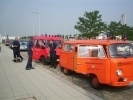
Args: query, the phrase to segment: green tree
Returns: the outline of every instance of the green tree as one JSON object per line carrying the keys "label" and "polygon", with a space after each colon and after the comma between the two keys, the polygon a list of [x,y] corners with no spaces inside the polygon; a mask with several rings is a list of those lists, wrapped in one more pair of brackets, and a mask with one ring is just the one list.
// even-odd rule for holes
{"label": "green tree", "polygon": [[129,40],[133,40],[133,27],[129,27],[129,32],[128,30],[129,33],[127,37]]}
{"label": "green tree", "polygon": [[111,35],[112,39],[115,39],[115,36],[121,35],[119,34],[119,30],[121,27],[121,23],[119,21],[118,23],[114,21],[111,21],[109,25],[108,24],[108,28],[107,28]]}
{"label": "green tree", "polygon": [[121,21],[117,22],[111,21],[109,25],[108,26],[107,31],[108,29],[108,33],[109,31],[113,40],[114,38],[115,40],[116,36],[121,35],[122,37],[125,33],[127,36],[128,41],[129,40],[133,40],[133,27],[127,26],[127,24],[123,25],[119,22]]}
{"label": "green tree", "polygon": [[65,36],[63,35],[60,36],[64,39]]}
{"label": "green tree", "polygon": [[66,34],[65,39],[68,39],[68,35],[67,36]]}
{"label": "green tree", "polygon": [[81,33],[80,36],[89,38],[96,37],[100,32],[101,34],[101,32],[106,30],[106,24],[103,22],[102,21],[101,16],[103,16],[99,14],[99,11],[94,11],[92,12],[85,12],[84,17],[79,17],[79,22],[78,20],[77,25],[74,26],[75,28],[76,29]]}

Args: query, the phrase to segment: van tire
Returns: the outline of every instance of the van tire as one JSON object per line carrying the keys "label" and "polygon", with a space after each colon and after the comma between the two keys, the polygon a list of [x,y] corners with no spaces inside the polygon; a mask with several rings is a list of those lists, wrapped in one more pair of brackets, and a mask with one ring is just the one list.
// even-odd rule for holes
{"label": "van tire", "polygon": [[62,70],[65,75],[70,75],[71,73],[71,71],[65,68],[62,69],[64,70]]}
{"label": "van tire", "polygon": [[90,80],[91,85],[93,88],[98,90],[101,89],[101,85],[96,75],[91,75]]}
{"label": "van tire", "polygon": [[48,63],[45,61],[45,57],[43,56],[42,55],[41,60],[42,64],[45,65]]}
{"label": "van tire", "polygon": [[62,66],[61,68],[60,66],[60,70],[62,73],[64,68]]}

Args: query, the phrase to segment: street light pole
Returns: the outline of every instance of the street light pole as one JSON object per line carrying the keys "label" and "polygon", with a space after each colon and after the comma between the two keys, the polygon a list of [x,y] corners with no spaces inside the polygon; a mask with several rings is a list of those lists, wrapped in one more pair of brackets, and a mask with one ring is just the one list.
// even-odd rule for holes
{"label": "street light pole", "polygon": [[40,35],[40,8],[39,10],[39,37]]}
{"label": "street light pole", "polygon": [[4,20],[5,22],[5,40],[6,38],[6,30],[7,32],[6,27],[6,20]]}
{"label": "street light pole", "polygon": [[33,12],[31,13],[38,14],[39,18],[39,37],[40,35],[40,10],[39,8],[39,12]]}
{"label": "street light pole", "polygon": [[33,37],[34,35],[34,26],[33,28]]}

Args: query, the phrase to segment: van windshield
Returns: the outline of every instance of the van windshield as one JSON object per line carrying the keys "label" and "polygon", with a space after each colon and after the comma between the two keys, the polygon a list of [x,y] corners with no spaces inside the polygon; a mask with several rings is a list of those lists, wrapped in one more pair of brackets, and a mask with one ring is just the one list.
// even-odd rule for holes
{"label": "van windshield", "polygon": [[111,58],[123,58],[123,57],[125,58],[129,57],[133,57],[133,46],[131,44],[125,43],[127,44],[123,43],[125,44],[120,43],[118,44],[111,44],[109,47],[109,54]]}
{"label": "van windshield", "polygon": [[[61,40],[54,40],[54,43],[58,45],[56,46],[60,46],[61,44]],[[45,43],[47,47],[50,43],[50,40],[46,40]]]}

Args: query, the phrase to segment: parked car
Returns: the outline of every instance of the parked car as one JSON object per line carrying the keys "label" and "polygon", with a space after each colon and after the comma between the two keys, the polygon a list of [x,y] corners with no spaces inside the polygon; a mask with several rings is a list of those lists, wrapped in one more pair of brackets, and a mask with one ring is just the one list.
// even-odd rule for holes
{"label": "parked car", "polygon": [[0,45],[0,53],[1,51],[1,43]]}
{"label": "parked car", "polygon": [[60,53],[60,48],[59,48],[61,44],[62,38],[61,37],[49,36],[35,36],[34,39],[33,54],[32,58],[35,60],[39,60],[42,61],[43,65],[44,64],[50,63],[50,58],[49,54],[50,56],[49,52],[50,48],[49,50],[48,46],[50,43],[51,38],[54,42],[55,43],[58,45],[58,49],[57,47],[55,51],[56,51],[57,61],[58,64],[59,58],[58,60]]}
{"label": "parked car", "polygon": [[14,40],[11,40],[10,45],[9,43],[9,48],[13,49],[13,44]]}
{"label": "parked car", "polygon": [[27,42],[20,42],[20,49],[21,51],[26,50],[27,50]]}
{"label": "parked car", "polygon": [[6,39],[5,41],[5,45],[8,46],[9,46],[9,45],[11,41],[12,40]]}

